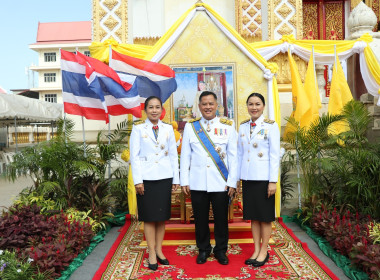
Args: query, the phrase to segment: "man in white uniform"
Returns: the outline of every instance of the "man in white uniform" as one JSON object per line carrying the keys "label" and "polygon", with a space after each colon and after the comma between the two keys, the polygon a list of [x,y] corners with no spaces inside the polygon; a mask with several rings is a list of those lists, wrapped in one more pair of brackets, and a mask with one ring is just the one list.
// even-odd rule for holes
{"label": "man in white uniform", "polygon": [[235,192],[237,177],[237,133],[235,129],[233,121],[226,118],[220,118],[216,117],[217,104],[217,98],[214,92],[204,91],[199,98],[199,107],[202,117],[193,120],[187,123],[184,130],[181,153],[180,172],[180,180],[183,192],[191,195],[195,223],[196,241],[199,250],[199,254],[196,261],[199,265],[205,263],[211,252],[212,248],[210,242],[209,217],[210,202],[211,202],[214,216],[214,232],[216,245],[213,250],[215,258],[222,264],[228,264],[228,259],[226,255],[228,240],[228,205]]}

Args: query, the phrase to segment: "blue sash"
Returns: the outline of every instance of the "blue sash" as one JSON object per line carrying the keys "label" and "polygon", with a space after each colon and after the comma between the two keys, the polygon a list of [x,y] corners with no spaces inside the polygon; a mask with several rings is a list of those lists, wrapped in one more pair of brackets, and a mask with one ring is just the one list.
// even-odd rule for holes
{"label": "blue sash", "polygon": [[228,175],[228,171],[226,166],[224,162],[221,158],[219,154],[215,149],[214,143],[212,141],[202,126],[200,121],[196,121],[191,123],[195,134],[205,150],[209,155],[212,159],[219,172],[225,181],[227,181]]}

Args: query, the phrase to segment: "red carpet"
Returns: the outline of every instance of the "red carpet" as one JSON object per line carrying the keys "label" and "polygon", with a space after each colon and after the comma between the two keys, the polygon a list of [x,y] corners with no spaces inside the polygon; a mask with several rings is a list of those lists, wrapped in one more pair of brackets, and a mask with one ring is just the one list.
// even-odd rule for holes
{"label": "red carpet", "polygon": [[301,243],[288,227],[280,219],[274,223],[276,228],[271,236],[274,242],[269,248],[270,260],[265,266],[258,268],[245,265],[244,260],[250,257],[253,251],[253,246],[249,229],[250,225],[246,224],[244,228],[235,223],[230,224],[230,240],[235,240],[236,244],[230,244],[227,253],[230,261],[230,265],[220,265],[212,255],[206,264],[198,265],[194,262],[198,253],[195,245],[177,245],[194,239],[194,232],[187,232],[192,229],[194,225],[178,225],[178,229],[173,225],[168,225],[165,241],[174,245],[165,245],[162,250],[171,263],[167,266],[159,265],[159,269],[155,272],[147,269],[147,256],[146,247],[140,246],[143,236],[138,222],[128,219],[119,236],[93,279],[98,280],[147,279],[339,279],[308,249],[306,244]]}

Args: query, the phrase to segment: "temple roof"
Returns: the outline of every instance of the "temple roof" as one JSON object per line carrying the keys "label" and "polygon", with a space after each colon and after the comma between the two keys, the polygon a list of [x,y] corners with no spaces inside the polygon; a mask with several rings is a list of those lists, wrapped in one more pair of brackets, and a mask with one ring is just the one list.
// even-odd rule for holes
{"label": "temple roof", "polygon": [[80,21],[78,22],[59,22],[39,23],[38,27],[36,43],[33,44],[52,44],[61,43],[84,42],[92,42],[92,26],[91,21]]}

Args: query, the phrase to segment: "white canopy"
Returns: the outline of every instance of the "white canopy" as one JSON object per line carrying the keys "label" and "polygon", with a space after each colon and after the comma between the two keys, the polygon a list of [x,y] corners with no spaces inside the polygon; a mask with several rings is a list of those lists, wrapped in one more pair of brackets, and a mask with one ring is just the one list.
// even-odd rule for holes
{"label": "white canopy", "polygon": [[17,95],[11,94],[0,94],[0,123],[6,123],[16,118],[18,122],[21,120],[24,122],[27,121],[41,122],[52,121],[56,120],[62,117],[63,105],[61,104],[52,103]]}

